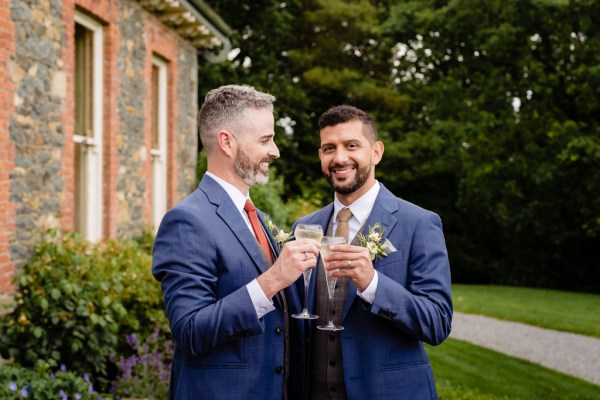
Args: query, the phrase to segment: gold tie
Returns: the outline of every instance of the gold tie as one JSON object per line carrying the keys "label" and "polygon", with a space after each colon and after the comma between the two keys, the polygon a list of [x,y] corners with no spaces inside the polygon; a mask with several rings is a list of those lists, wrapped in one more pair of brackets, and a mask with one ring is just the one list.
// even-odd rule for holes
{"label": "gold tie", "polygon": [[349,244],[349,226],[348,222],[350,218],[351,218],[353,214],[349,208],[344,208],[339,211],[337,217],[338,223],[336,229],[335,236],[341,236],[345,238],[347,244]]}

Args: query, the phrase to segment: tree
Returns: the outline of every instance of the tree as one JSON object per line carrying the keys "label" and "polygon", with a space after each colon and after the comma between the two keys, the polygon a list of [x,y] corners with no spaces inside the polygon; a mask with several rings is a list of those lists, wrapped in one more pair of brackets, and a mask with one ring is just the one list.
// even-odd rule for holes
{"label": "tree", "polygon": [[249,83],[276,95],[279,131],[276,139],[283,157],[275,164],[283,179],[282,197],[287,205],[305,200],[301,213],[330,201],[332,192],[321,176],[318,158],[317,116],[331,106],[347,102],[372,114],[386,147],[383,160],[377,169],[377,178],[399,196],[440,213],[443,220],[455,281],[498,283],[600,291],[599,258],[595,250],[600,232],[600,144],[599,126],[600,40],[600,2],[589,0],[554,1],[548,0],[421,0],[407,1],[331,0],[257,1],[240,6],[234,1],[215,1],[211,3],[239,34],[234,41],[240,50],[227,64],[202,66],[201,78],[206,90],[226,82]]}
{"label": "tree", "polygon": [[454,222],[460,222],[460,230],[452,233],[450,241],[454,256],[454,276],[460,280],[484,280],[492,282],[600,291],[599,258],[594,250],[600,231],[600,154],[598,85],[599,71],[599,3],[590,1],[555,2],[545,1],[495,1],[457,0],[452,2],[416,1],[396,5],[384,27],[385,34],[397,43],[395,78],[398,89],[412,96],[414,116],[409,136],[433,137],[446,143],[442,164],[458,184],[449,197],[456,198]]}

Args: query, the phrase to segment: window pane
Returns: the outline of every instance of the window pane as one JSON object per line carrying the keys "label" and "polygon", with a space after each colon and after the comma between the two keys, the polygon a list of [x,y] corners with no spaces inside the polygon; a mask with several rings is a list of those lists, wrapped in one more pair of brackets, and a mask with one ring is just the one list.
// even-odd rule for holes
{"label": "window pane", "polygon": [[159,76],[160,68],[156,65],[152,65],[152,117],[152,149],[159,150],[159,96],[160,89],[159,87],[160,83]]}
{"label": "window pane", "polygon": [[93,96],[93,88],[92,84],[93,68],[93,32],[76,23],[75,28],[75,134],[92,138]]}

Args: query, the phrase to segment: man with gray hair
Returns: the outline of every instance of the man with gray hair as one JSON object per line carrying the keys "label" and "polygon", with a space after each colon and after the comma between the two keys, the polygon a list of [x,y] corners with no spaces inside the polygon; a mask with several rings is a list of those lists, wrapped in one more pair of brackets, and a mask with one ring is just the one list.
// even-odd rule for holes
{"label": "man with gray hair", "polygon": [[169,399],[245,399],[249,397],[260,399],[285,399],[300,396],[302,383],[293,380],[303,374],[289,374],[289,367],[293,364],[303,368],[304,354],[295,354],[303,348],[300,343],[289,342],[302,339],[303,321],[288,318],[289,314],[301,311],[299,297],[294,284],[304,270],[315,266],[320,244],[311,240],[298,240],[286,243],[280,253],[273,237],[265,225],[265,215],[254,207],[249,197],[250,186],[267,183],[269,163],[280,156],[274,140],[273,96],[256,90],[251,86],[227,85],[208,92],[199,114],[200,137],[207,154],[208,167],[198,189],[168,212],[161,223],[153,248],[153,274],[161,284],[171,330],[176,344],[169,393]]}

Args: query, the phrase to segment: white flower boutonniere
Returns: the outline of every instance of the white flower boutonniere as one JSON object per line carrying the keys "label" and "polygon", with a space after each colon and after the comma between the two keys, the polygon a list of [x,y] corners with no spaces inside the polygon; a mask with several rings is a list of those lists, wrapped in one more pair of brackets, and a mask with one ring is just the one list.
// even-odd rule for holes
{"label": "white flower boutonniere", "polygon": [[382,241],[384,230],[379,222],[374,225],[368,228],[368,234],[364,236],[361,232],[358,235],[360,246],[365,247],[369,250],[370,255],[372,262],[378,258],[387,256],[387,251],[395,252],[395,249],[387,239],[383,244]]}
{"label": "white flower boutonniere", "polygon": [[267,216],[265,216],[264,219],[267,226],[269,230],[274,237],[277,244],[279,250],[281,250],[284,244],[294,238],[292,232],[286,232],[275,225],[271,219]]}

